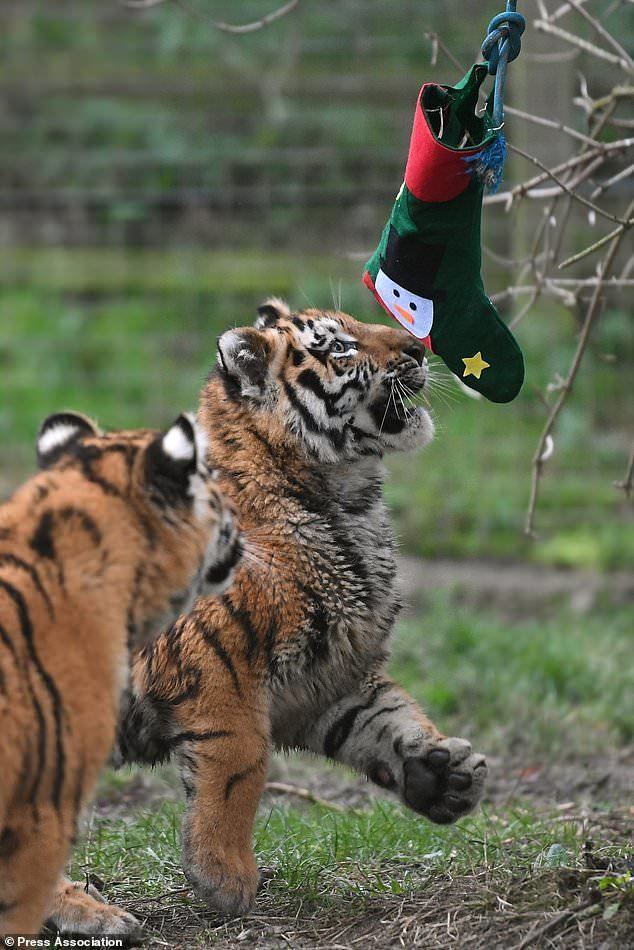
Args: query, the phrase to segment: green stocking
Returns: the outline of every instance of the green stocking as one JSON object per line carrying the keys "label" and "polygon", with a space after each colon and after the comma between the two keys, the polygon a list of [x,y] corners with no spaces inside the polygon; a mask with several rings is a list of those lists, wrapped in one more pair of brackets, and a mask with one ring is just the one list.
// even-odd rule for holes
{"label": "green stocking", "polygon": [[480,217],[484,186],[502,161],[502,148],[487,110],[480,117],[475,114],[479,88],[487,73],[486,65],[475,65],[456,87],[424,84],[418,100],[404,183],[397,197],[377,250],[367,264],[363,279],[384,309],[445,362],[449,369],[465,383],[494,402],[509,402],[519,393],[524,377],[523,357],[517,343],[485,294],[481,277]]}

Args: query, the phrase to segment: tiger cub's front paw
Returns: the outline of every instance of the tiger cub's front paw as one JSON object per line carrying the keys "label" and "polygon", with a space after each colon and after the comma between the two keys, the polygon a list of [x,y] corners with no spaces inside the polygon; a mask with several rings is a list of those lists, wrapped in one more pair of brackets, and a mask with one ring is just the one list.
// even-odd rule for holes
{"label": "tiger cub's front paw", "polygon": [[486,760],[481,754],[473,753],[469,741],[460,738],[432,739],[425,736],[403,740],[396,740],[391,751],[397,762],[378,763],[369,775],[376,783],[398,791],[403,802],[417,812],[438,824],[450,824],[474,809],[481,798],[487,774]]}
{"label": "tiger cub's front paw", "polygon": [[47,925],[63,933],[91,936],[109,936],[122,938],[127,945],[134,945],[141,942],[142,934],[140,923],[131,914],[114,905],[107,903],[101,894],[92,885],[88,886],[63,879],[58,883],[52,907],[47,919]]}
{"label": "tiger cub's front paw", "polygon": [[239,916],[246,914],[253,905],[259,887],[260,877],[253,854],[242,855],[232,854],[206,856],[204,869],[185,853],[183,857],[183,868],[185,875],[199,897],[207,904],[210,909],[224,915]]}

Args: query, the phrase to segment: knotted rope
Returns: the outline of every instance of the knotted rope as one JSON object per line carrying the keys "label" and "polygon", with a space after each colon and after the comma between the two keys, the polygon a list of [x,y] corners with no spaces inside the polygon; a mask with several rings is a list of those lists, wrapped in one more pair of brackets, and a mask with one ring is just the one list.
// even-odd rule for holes
{"label": "knotted rope", "polygon": [[525,30],[526,23],[524,18],[521,14],[516,12],[517,0],[507,0],[506,11],[495,16],[489,23],[486,37],[482,45],[482,55],[488,63],[488,72],[495,77],[493,108],[492,118],[496,128],[501,128],[504,122],[504,106],[503,99],[507,65],[519,55],[521,47],[521,37]]}

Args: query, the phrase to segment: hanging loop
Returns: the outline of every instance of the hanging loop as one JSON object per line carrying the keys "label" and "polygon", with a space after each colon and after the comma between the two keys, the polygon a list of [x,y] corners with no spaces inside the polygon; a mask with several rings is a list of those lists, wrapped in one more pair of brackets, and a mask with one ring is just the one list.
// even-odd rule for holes
{"label": "hanging loop", "polygon": [[525,30],[525,20],[522,15],[516,12],[517,0],[507,0],[506,11],[495,16],[489,24],[486,37],[482,45],[482,55],[488,61],[488,73],[495,76],[493,115],[493,121],[496,128],[502,126],[504,121],[503,106],[503,96],[507,64],[517,58],[521,49],[521,37]]}
{"label": "hanging loop", "polygon": [[482,45],[482,55],[488,62],[489,72],[492,76],[496,74],[502,46],[505,45],[508,49],[507,63],[515,60],[521,51],[521,37],[525,30],[525,19],[520,13],[510,11],[499,14],[493,18],[488,26],[487,35]]}

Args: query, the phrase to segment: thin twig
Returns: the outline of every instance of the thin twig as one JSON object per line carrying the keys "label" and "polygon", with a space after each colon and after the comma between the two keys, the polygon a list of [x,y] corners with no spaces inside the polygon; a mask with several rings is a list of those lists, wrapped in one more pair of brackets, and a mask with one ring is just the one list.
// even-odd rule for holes
{"label": "thin twig", "polygon": [[[184,0],[174,0],[174,2],[188,13],[208,23],[219,31],[238,35],[251,33],[262,29],[291,12],[299,5],[300,0],[291,0],[277,9],[257,20],[244,24],[232,24],[222,21],[217,21],[193,8]],[[151,9],[170,0],[122,0],[124,5],[133,9]]]}
{"label": "thin twig", "polygon": [[590,100],[590,106],[588,111],[591,115],[604,108],[609,107],[615,108],[619,99],[630,99],[634,97],[634,86],[616,86],[607,94],[596,100]]}
{"label": "thin twig", "polygon": [[597,214],[626,227],[630,227],[634,220],[623,219],[609,212],[570,189],[569,186],[542,162],[535,157],[509,142],[506,143],[509,149],[542,169],[547,176],[557,183],[561,190],[577,201],[581,203]]}
{"label": "thin twig", "polygon": [[265,790],[281,794],[292,795],[329,809],[341,812],[347,811],[347,809],[336,803],[322,798],[313,793],[308,789],[301,787],[279,782],[267,782],[265,786]]}
{"label": "thin twig", "polygon": [[[606,156],[630,147],[634,145],[634,136],[609,143],[598,143],[593,147],[579,154],[573,156],[569,159],[551,169],[544,168],[544,172],[515,186],[507,191],[485,196],[484,203],[489,204],[503,203],[510,206],[515,198],[524,196],[535,197],[535,187],[553,176],[569,170],[587,162],[599,155]],[[540,192],[540,197],[553,197],[552,190],[546,195]]]}
{"label": "thin twig", "polygon": [[[559,415],[571,391],[585,352],[598,309],[603,283],[611,267],[626,231],[622,230],[614,238],[600,269],[599,277],[587,309],[577,348],[565,380],[548,416],[539,440],[533,459],[531,489],[525,524],[525,533],[534,538],[534,518],[543,466],[543,458],[548,438],[552,436],[552,431]],[[634,206],[634,201],[628,208],[627,214],[628,218]]]}
{"label": "thin twig", "polygon": [[626,180],[634,175],[634,163],[614,175],[598,186],[590,195],[591,199],[594,200],[614,185],[621,181]]}
{"label": "thin twig", "polygon": [[607,29],[603,26],[601,22],[585,10],[579,0],[567,0],[570,4],[585,20],[591,24],[593,28],[616,52],[622,59],[622,61],[628,71],[634,71],[634,63],[628,53]]}
{"label": "thin twig", "polygon": [[628,64],[623,61],[621,57],[602,48],[597,46],[589,41],[565,30],[545,20],[535,20],[533,24],[534,28],[542,32],[549,33],[590,54],[611,64],[620,66],[628,72],[630,71]]}
{"label": "thin twig", "polygon": [[505,105],[505,114],[516,116],[532,123],[559,130],[591,146],[596,146],[598,144],[593,138],[567,126],[560,122],[557,122],[541,116],[537,116],[512,106]]}
{"label": "thin twig", "polygon": [[573,256],[566,259],[558,265],[558,269],[562,270],[575,263],[598,250],[624,230],[624,226],[622,225],[615,229],[583,250]]}
{"label": "thin twig", "polygon": [[[557,288],[564,288],[569,287],[575,290],[596,286],[599,282],[611,288],[634,288],[634,279],[622,279],[614,276],[603,279],[598,277],[571,279],[565,279],[550,277],[545,278],[545,285]],[[491,297],[493,302],[498,302],[508,296],[517,296],[529,293],[534,289],[533,283],[510,286]],[[613,239],[615,234],[621,232],[619,230],[611,235]]]}
{"label": "thin twig", "polygon": [[[554,22],[567,14],[571,12],[571,5],[569,2],[565,2],[555,11],[550,16],[544,18],[550,19],[551,22]],[[580,3],[588,2],[588,0],[580,0]],[[542,16],[544,15],[542,12]]]}
{"label": "thin twig", "polygon": [[291,12],[299,5],[299,0],[288,0],[290,1],[258,20],[242,25],[235,25],[220,21],[214,21],[214,27],[221,31],[234,34],[247,34],[262,29]]}
{"label": "thin twig", "polygon": [[433,50],[437,53],[437,49],[440,49],[446,57],[460,73],[465,73],[465,67],[453,54],[443,42],[436,32],[428,31],[423,35],[432,42]]}
{"label": "thin twig", "polygon": [[614,485],[618,490],[623,490],[628,501],[631,497],[634,485],[634,445],[633,445],[627,468],[623,480],[616,481]]}

